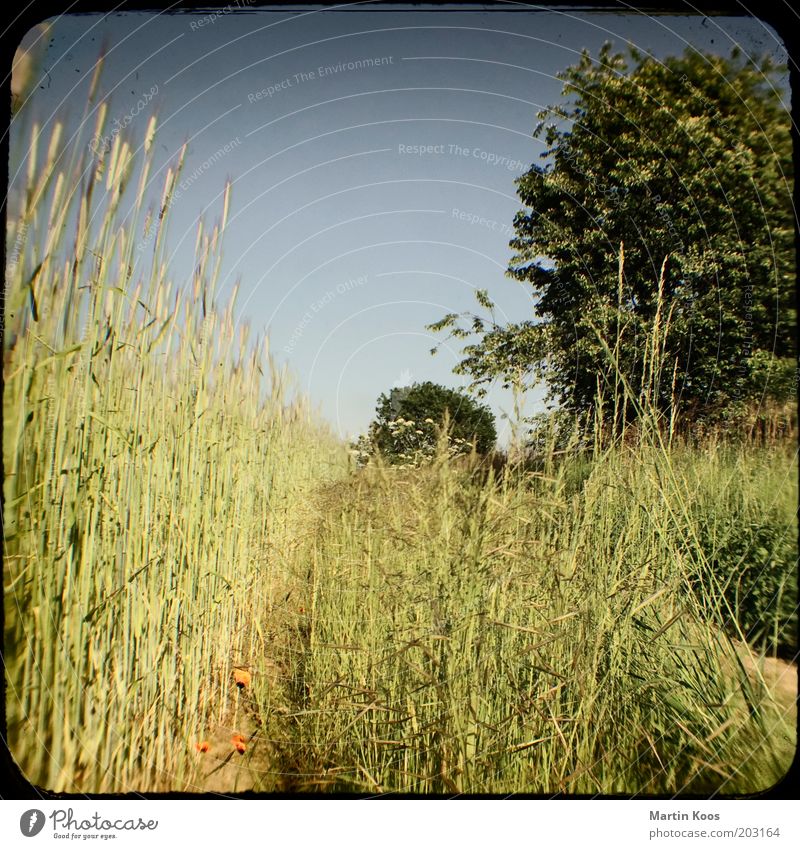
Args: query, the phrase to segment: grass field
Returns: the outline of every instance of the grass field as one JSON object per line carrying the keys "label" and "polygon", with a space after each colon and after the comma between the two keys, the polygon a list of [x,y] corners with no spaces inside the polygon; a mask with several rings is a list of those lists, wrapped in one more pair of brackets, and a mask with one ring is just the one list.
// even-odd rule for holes
{"label": "grass field", "polygon": [[[787,768],[795,750],[792,705],[741,663],[742,633],[711,565],[726,541],[720,536],[716,550],[699,541],[701,515],[722,519],[720,501],[731,500],[725,520],[754,523],[769,510],[784,517],[786,551],[793,547],[793,485],[785,478],[792,456],[710,455],[687,450],[675,456],[640,448],[597,457],[579,487],[564,462],[539,474],[508,475],[502,482],[482,480],[445,462],[419,473],[377,468],[330,488],[320,498],[318,529],[305,558],[313,565],[307,584],[301,708],[296,714],[298,745],[313,777],[307,786],[364,792],[485,793],[587,793],[744,792],[771,785]],[[789,617],[795,601],[791,601],[780,608]],[[779,506],[768,494],[781,491]]]}
{"label": "grass field", "polygon": [[[266,344],[234,323],[234,300],[216,296],[221,248],[231,201],[230,186],[221,193],[217,221],[197,228],[195,277],[179,286],[169,278],[167,223],[184,150],[164,177],[160,208],[146,207],[154,125],[138,146],[120,134],[96,157],[83,142],[66,149],[57,123],[46,139],[31,127],[35,155],[6,239],[20,258],[7,272],[4,366],[5,634],[8,733],[12,754],[29,781],[52,790],[74,792],[249,789],[373,793],[752,793],[769,787],[785,773],[795,751],[794,666],[764,655],[796,653],[797,464],[794,444],[663,443],[656,433],[632,443],[599,441],[588,451],[566,457],[546,448],[535,467],[507,468],[499,479],[472,460],[449,460],[444,452],[421,468],[399,469],[376,462],[361,471],[273,363]],[[92,134],[103,135],[104,109]]]}

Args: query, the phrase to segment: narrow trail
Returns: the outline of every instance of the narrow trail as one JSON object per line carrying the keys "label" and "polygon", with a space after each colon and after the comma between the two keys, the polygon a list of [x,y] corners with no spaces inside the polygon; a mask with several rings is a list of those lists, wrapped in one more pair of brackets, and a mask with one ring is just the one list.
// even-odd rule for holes
{"label": "narrow trail", "polygon": [[[238,689],[232,684],[230,697],[222,712],[221,719],[210,728],[205,739],[209,746],[206,752],[197,751],[196,770],[191,782],[191,791],[224,795],[252,792],[285,792],[291,790],[291,774],[284,771],[285,747],[281,742],[288,734],[288,729],[283,733],[276,729],[276,720],[289,713],[289,705],[273,704],[268,716],[262,716],[253,689],[248,687]],[[252,684],[260,689],[269,688],[273,694],[285,695],[285,672],[272,660],[262,659]],[[236,745],[238,739],[242,751],[238,751]]]}
{"label": "narrow trail", "polygon": [[736,643],[744,667],[754,680],[763,679],[775,702],[785,719],[792,727],[796,727],[797,719],[798,677],[798,668],[796,660],[789,661],[776,657],[760,656],[743,643]]}
{"label": "narrow trail", "polygon": [[[277,558],[287,566],[282,589],[274,594],[283,599],[253,625],[255,631],[265,634],[261,655],[250,658],[251,681],[239,690],[234,682],[234,666],[229,671],[231,684],[226,705],[217,710],[218,720],[207,732],[208,751],[197,753],[192,792],[221,794],[308,792],[318,786],[316,773],[309,775],[309,768],[298,755],[298,715],[308,708],[297,685],[303,678],[303,664],[310,637],[307,611],[311,606],[306,594],[313,579],[306,565],[313,557],[308,546],[315,537],[324,502],[348,476],[344,475],[339,479],[309,487],[302,508],[293,510],[290,527],[283,528],[283,546]],[[239,754],[234,743],[234,735],[243,736],[245,751]]]}

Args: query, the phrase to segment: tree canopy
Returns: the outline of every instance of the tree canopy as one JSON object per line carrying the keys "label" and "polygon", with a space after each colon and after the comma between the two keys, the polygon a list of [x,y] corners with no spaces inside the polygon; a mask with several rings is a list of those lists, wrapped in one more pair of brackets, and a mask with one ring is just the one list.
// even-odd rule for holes
{"label": "tree canopy", "polygon": [[532,286],[536,296],[534,316],[514,325],[498,325],[485,290],[477,298],[485,314],[471,316],[466,326],[452,313],[430,327],[477,339],[467,346],[456,372],[469,375],[478,391],[497,377],[507,384],[536,377],[547,380],[552,398],[574,413],[593,409],[599,385],[611,385],[618,370],[639,393],[648,379],[648,354],[654,321],[660,321],[659,356],[668,377],[655,388],[656,403],[663,411],[676,399],[692,419],[719,415],[767,395],[785,395],[795,359],[795,271],[790,120],[780,96],[774,64],[769,59],[745,60],[735,50],[728,59],[693,52],[660,61],[631,49],[627,57],[605,45],[595,61],[588,52],[563,73],[565,103],[542,111],[533,136],[545,143],[542,159],[515,182],[524,208],[515,216],[509,276]]}
{"label": "tree canopy", "polygon": [[490,409],[462,392],[428,381],[401,388],[394,388],[379,397],[376,409],[376,417],[370,427],[369,440],[370,450],[378,450],[392,462],[402,462],[433,454],[445,425],[449,442],[456,451],[468,450],[473,443],[478,453],[486,453],[492,449],[496,440],[494,417]]}

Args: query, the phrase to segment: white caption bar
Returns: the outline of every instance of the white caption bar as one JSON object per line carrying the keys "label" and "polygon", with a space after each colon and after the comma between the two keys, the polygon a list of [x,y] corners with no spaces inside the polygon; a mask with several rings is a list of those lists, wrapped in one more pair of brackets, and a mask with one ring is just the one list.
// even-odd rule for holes
{"label": "white caption bar", "polygon": [[0,842],[4,847],[90,844],[123,847],[225,847],[233,844],[257,847],[326,847],[379,847],[383,849],[406,849],[410,846],[435,847],[548,847],[614,847],[618,849],[650,847],[785,847],[798,845],[798,803],[779,800],[664,801],[648,800],[429,800],[353,800],[320,798],[296,800],[277,799],[119,800],[0,801]]}

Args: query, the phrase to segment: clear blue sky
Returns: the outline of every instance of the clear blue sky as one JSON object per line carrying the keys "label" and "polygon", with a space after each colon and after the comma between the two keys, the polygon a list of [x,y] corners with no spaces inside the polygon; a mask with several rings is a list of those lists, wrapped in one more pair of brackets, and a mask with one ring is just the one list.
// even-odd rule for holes
{"label": "clear blue sky", "polygon": [[[197,216],[209,207],[216,218],[226,177],[234,181],[223,277],[227,289],[240,277],[239,318],[268,333],[277,359],[288,363],[302,389],[343,436],[365,430],[378,395],[392,386],[427,379],[458,387],[466,381],[451,373],[460,351],[447,346],[433,358],[428,351],[441,339],[424,328],[446,313],[474,309],[474,289],[487,288],[501,315],[517,321],[532,317],[532,291],[506,277],[511,222],[519,206],[513,181],[540,155],[541,145],[531,137],[539,108],[560,100],[561,83],[554,77],[588,47],[594,55],[606,39],[621,48],[629,42],[660,57],[683,52],[686,46],[727,55],[732,45],[785,58],[775,33],[757,20],[536,12],[343,11],[277,12],[242,6],[219,16],[122,14],[54,18],[47,38],[44,83],[28,107],[42,122],[82,114],[92,67],[102,42],[109,44],[104,88],[114,90],[109,119],[125,120],[145,93],[157,91],[129,128],[141,138],[152,110],[159,114],[157,166],[164,166],[190,138],[184,175],[199,174],[174,205],[170,232],[174,280],[189,279]],[[512,407],[509,394],[494,386],[487,399],[497,415]],[[540,410],[544,387],[532,387],[526,411]]]}

